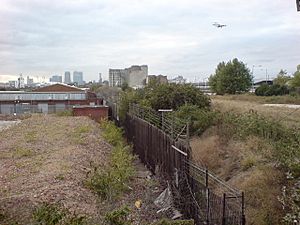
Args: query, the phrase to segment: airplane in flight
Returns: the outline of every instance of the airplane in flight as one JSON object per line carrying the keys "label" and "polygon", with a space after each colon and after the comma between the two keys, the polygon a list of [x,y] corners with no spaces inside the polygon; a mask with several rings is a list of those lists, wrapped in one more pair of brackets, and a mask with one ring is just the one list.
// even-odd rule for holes
{"label": "airplane in flight", "polygon": [[213,26],[216,26],[218,28],[222,28],[228,25],[224,24],[222,24],[215,22],[214,21]]}

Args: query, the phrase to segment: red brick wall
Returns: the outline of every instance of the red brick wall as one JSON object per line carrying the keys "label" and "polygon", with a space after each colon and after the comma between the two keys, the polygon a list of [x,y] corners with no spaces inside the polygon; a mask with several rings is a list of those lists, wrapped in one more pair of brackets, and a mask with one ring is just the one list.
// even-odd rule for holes
{"label": "red brick wall", "polygon": [[95,120],[99,122],[102,119],[107,119],[108,117],[108,107],[85,107],[83,108],[73,108],[73,115],[76,116],[88,116]]}

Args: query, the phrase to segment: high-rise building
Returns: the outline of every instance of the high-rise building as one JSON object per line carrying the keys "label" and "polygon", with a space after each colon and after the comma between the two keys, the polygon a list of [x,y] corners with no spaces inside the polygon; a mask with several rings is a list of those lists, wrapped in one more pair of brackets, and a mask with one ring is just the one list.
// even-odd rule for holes
{"label": "high-rise building", "polygon": [[28,75],[27,77],[27,86],[29,86],[29,87],[33,86],[33,78],[30,78]]}
{"label": "high-rise building", "polygon": [[103,74],[99,73],[99,84],[102,84],[102,75]]}
{"label": "high-rise building", "polygon": [[134,65],[129,68],[121,69],[109,69],[109,85],[112,87],[121,87],[123,83],[127,83],[129,87],[137,88],[143,86],[145,83],[146,78],[148,75],[148,67],[149,66],[145,65],[140,66]]}
{"label": "high-rise building", "polygon": [[71,73],[68,71],[66,71],[64,75],[64,83],[66,84],[70,84],[71,82]]}
{"label": "high-rise building", "polygon": [[62,76],[58,75],[54,75],[50,78],[50,82],[53,82],[62,83]]}
{"label": "high-rise building", "polygon": [[73,74],[73,82],[77,84],[78,85],[82,85],[84,84],[83,77],[83,72],[78,71],[74,71]]}
{"label": "high-rise building", "polygon": [[25,88],[24,76],[23,78],[22,74],[23,73],[21,73],[18,79],[17,84],[18,84],[17,87],[20,88]]}

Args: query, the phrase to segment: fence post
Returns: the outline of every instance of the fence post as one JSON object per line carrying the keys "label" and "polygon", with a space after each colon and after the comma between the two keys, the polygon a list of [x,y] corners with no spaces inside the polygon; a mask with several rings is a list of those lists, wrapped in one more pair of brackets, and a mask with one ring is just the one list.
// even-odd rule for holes
{"label": "fence post", "polygon": [[223,196],[223,208],[222,221],[222,225],[226,225],[226,193],[224,193]]}
{"label": "fence post", "polygon": [[245,225],[246,224],[245,211],[245,203],[244,192],[242,192],[242,225]]}
{"label": "fence post", "polygon": [[205,185],[207,189],[208,187],[208,169],[206,169],[205,172]]}
{"label": "fence post", "polygon": [[207,201],[206,216],[206,224],[209,225],[210,221],[210,189],[208,188],[206,189],[207,195]]}

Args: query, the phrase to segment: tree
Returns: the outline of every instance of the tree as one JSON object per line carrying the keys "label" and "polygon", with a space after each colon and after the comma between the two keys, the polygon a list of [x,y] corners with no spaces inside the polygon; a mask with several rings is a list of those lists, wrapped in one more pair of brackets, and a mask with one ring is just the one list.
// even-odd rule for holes
{"label": "tree", "polygon": [[210,106],[210,99],[205,95],[204,95],[202,91],[195,87],[191,85],[187,84],[159,84],[147,90],[145,97],[150,103],[152,108],[156,110],[161,109],[170,109],[177,110],[181,106],[185,104],[190,104],[195,105],[200,108],[204,108]]}
{"label": "tree", "polygon": [[233,94],[240,93],[248,91],[251,87],[253,78],[249,70],[243,62],[236,58],[226,63],[224,62],[219,63],[216,69],[215,74],[211,75],[209,79],[209,84],[212,91],[218,94]]}
{"label": "tree", "polygon": [[291,80],[291,77],[287,75],[287,72],[286,71],[281,69],[277,76],[273,81],[274,84],[282,86],[287,85],[287,82]]}
{"label": "tree", "polygon": [[297,68],[297,70],[294,74],[293,79],[292,77],[290,84],[291,82],[291,86],[297,88],[295,87],[300,87],[300,65],[298,65]]}

